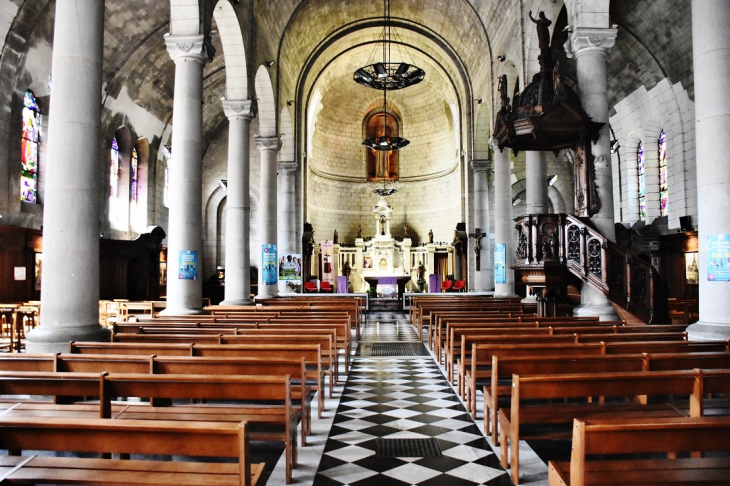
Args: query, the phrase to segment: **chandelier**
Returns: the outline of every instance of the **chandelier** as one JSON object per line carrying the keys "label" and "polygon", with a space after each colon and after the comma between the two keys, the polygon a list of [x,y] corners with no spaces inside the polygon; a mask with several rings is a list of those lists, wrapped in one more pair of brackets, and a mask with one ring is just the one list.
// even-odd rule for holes
{"label": "chandelier", "polygon": [[[410,63],[402,62],[391,62],[391,36],[390,13],[390,0],[383,0],[383,26],[382,61],[369,64],[356,70],[353,76],[355,81],[362,85],[383,91],[383,131],[381,136],[368,138],[362,142],[368,148],[379,151],[393,151],[409,145],[410,141],[401,137],[387,135],[387,91],[400,89],[415,85],[424,79],[426,72],[414,65],[412,58]],[[375,49],[369,61],[374,59]]]}
{"label": "chandelier", "polygon": [[[353,79],[359,84],[379,90],[399,90],[417,84],[423,80],[425,76],[424,70],[414,65],[413,60],[409,63],[405,62],[391,62],[391,33],[392,29],[390,23],[390,0],[384,0],[383,17],[384,22],[382,38],[383,38],[382,51],[383,61],[372,63],[358,69],[354,72]],[[373,60],[376,48],[368,61]]]}
{"label": "chandelier", "polygon": [[377,183],[372,183],[371,186],[372,187],[371,192],[382,197],[386,197],[395,194],[398,190],[403,184],[398,181],[387,181],[383,180],[382,187]]}

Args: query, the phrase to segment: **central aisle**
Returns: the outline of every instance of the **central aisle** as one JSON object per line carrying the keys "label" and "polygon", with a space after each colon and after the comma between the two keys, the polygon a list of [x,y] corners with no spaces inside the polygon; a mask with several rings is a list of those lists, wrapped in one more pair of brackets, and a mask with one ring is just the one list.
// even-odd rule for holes
{"label": "central aisle", "polygon": [[457,397],[438,366],[418,338],[404,314],[399,312],[370,312],[362,331],[362,337],[335,416],[313,484],[317,486],[390,486],[417,485],[421,486],[480,485],[499,486],[512,484],[486,440]]}

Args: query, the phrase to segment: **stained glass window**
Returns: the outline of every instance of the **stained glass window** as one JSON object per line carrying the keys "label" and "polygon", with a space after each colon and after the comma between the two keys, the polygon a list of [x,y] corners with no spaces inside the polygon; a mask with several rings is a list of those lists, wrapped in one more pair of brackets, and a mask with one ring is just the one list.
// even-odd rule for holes
{"label": "stained glass window", "polygon": [[40,116],[40,111],[35,98],[32,92],[29,90],[24,93],[22,116],[23,126],[22,130],[21,151],[21,160],[20,195],[21,201],[32,203],[37,203],[38,148],[39,144]]}
{"label": "stained glass window", "polygon": [[668,213],[668,195],[667,160],[667,153],[666,134],[663,130],[658,141],[659,161],[660,193],[660,206],[661,216],[666,216]]}
{"label": "stained glass window", "polygon": [[130,171],[131,179],[130,192],[131,202],[137,202],[138,194],[138,153],[135,147],[132,151]]}
{"label": "stained glass window", "polygon": [[645,169],[646,169],[645,162],[645,156],[643,148],[643,144],[639,141],[637,152],[638,174],[639,185],[638,189],[639,201],[639,215],[641,220],[646,220],[646,192]]}
{"label": "stained glass window", "polygon": [[120,166],[119,147],[116,138],[112,139],[110,154],[110,197],[115,198],[118,196],[119,172]]}

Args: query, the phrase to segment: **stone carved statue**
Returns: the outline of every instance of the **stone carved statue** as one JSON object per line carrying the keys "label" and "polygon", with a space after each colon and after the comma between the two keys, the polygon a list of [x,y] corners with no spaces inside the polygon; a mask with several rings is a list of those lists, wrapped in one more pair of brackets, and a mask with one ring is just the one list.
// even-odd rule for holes
{"label": "stone carved statue", "polygon": [[348,261],[345,261],[343,266],[342,269],[342,275],[347,277],[349,278],[351,272],[351,268],[350,265]]}
{"label": "stone carved statue", "polygon": [[333,239],[333,244],[338,244],[338,233],[336,229],[334,230]]}
{"label": "stone carved statue", "polygon": [[404,225],[404,238],[409,238],[409,231],[407,223],[405,224]]}
{"label": "stone carved statue", "polygon": [[362,237],[362,230],[361,225],[358,225],[357,232],[357,238],[361,239]]}
{"label": "stone carved statue", "polygon": [[433,244],[434,240],[434,237],[432,229],[430,229],[428,233],[428,239],[430,244]]}

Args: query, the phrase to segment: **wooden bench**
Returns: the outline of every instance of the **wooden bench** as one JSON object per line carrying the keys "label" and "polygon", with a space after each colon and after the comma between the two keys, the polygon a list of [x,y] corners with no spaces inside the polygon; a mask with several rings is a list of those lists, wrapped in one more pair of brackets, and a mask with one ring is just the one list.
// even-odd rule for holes
{"label": "wooden bench", "polygon": [[[77,342],[72,341],[69,346],[70,353],[89,354],[153,354],[159,356],[197,356],[220,357],[249,357],[261,359],[305,359],[307,366],[307,375],[308,387],[313,391],[318,391],[318,418],[321,418],[324,410],[324,394],[323,390],[324,376],[322,361],[322,354],[319,344],[253,344],[231,345],[200,345],[168,343],[111,343]],[[53,371],[56,367],[47,369]]]}
{"label": "wooden bench", "polygon": [[[548,476],[550,486],[581,486],[614,484],[652,486],[664,486],[669,484],[686,485],[698,484],[713,485],[727,484],[730,477],[730,461],[727,456],[730,451],[730,417],[703,417],[699,418],[575,419],[572,434],[573,445],[570,463],[550,461]],[[645,459],[647,453],[665,453],[670,457],[681,451],[694,452],[722,451],[724,456],[711,458],[705,457]],[[622,459],[606,459],[615,454],[620,454]],[[640,459],[635,458],[637,454],[643,454]],[[601,460],[591,460],[598,455]]]}
{"label": "wooden bench", "polygon": [[510,395],[512,387],[512,375],[591,373],[642,371],[644,367],[644,355],[609,355],[547,356],[501,356],[497,354],[492,356],[492,363],[491,370],[477,371],[475,376],[471,376],[471,369],[467,378],[467,402],[473,418],[476,419],[476,396],[474,392],[483,381],[489,381],[483,386],[484,406],[484,422],[485,432],[492,434],[493,443],[497,444],[497,415],[499,398]]}
{"label": "wooden bench", "polygon": [[[0,372],[0,394],[16,394],[39,393],[56,397],[55,403],[66,403],[80,396],[98,397],[97,417],[117,419],[234,422],[248,421],[251,425],[276,426],[281,427],[283,431],[267,430],[249,431],[252,439],[281,441],[285,444],[286,482],[290,484],[292,467],[296,466],[296,416],[291,400],[289,376],[252,376],[234,375],[230,376],[178,374],[161,375],[112,373],[43,373],[21,372],[10,373]],[[12,408],[3,412],[2,417],[24,417],[29,415],[89,417],[89,407],[83,404],[58,407],[29,406]],[[190,405],[158,406],[172,403],[170,399],[232,400],[236,402],[223,405]],[[150,399],[150,404],[128,404],[120,409],[113,410],[112,398],[142,397]]]}
{"label": "wooden bench", "polygon": [[199,462],[96,459],[68,457],[10,456],[3,458],[0,477],[5,482],[84,484],[106,485],[137,484],[181,485],[186,484],[208,484],[256,486],[265,464],[250,465],[249,461],[247,423],[186,422],[56,418],[21,418],[0,417],[0,447],[16,455],[25,450],[36,450],[69,452],[137,454],[150,455],[170,455],[238,458],[238,464],[207,463]]}
{"label": "wooden bench", "polygon": [[[554,429],[559,426],[569,427],[575,418],[651,416],[667,417],[680,416],[683,412],[671,403],[647,403],[646,396],[657,395],[679,395],[687,397],[692,395],[694,388],[695,371],[589,373],[554,375],[513,375],[513,380],[510,408],[499,408],[500,458],[503,468],[511,467],[511,477],[514,484],[519,484],[519,441],[524,438],[524,426],[533,426],[529,438],[552,439],[570,436],[570,431],[562,432]],[[629,397],[628,401],[614,402],[592,399],[596,397]],[[556,403],[555,399],[583,399],[578,403]],[[550,426],[546,432],[542,427],[535,429],[536,426]],[[538,405],[527,403],[539,399]]]}

